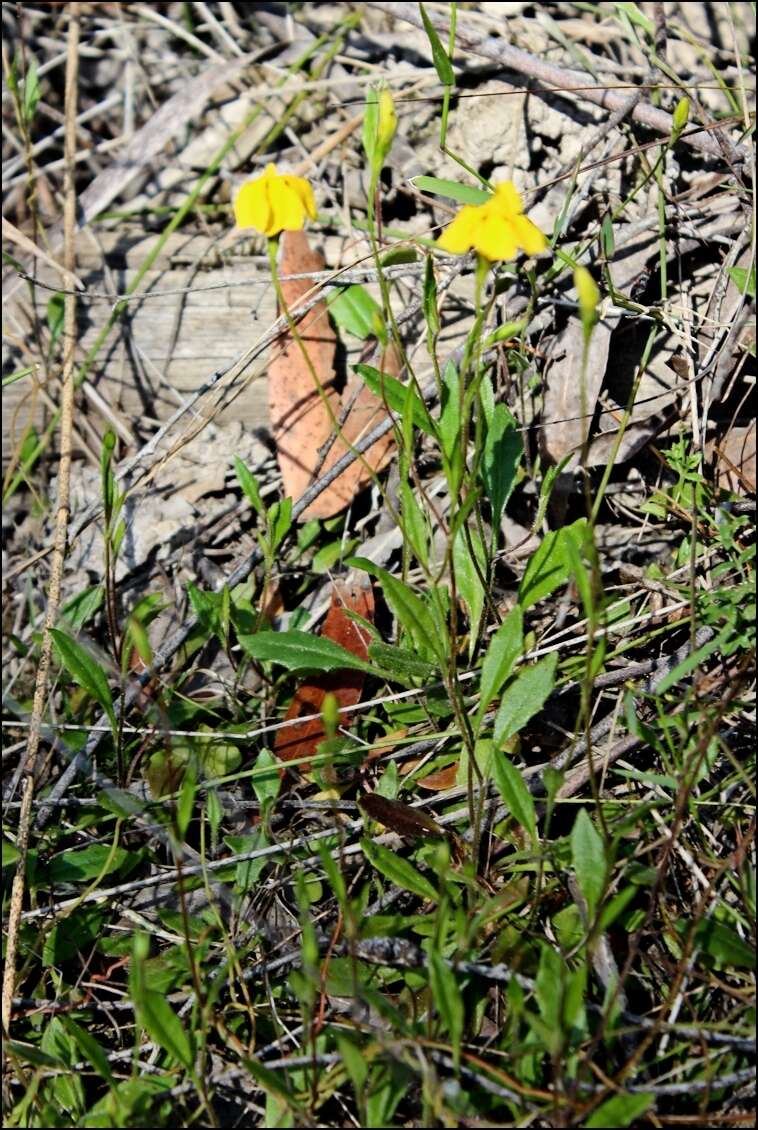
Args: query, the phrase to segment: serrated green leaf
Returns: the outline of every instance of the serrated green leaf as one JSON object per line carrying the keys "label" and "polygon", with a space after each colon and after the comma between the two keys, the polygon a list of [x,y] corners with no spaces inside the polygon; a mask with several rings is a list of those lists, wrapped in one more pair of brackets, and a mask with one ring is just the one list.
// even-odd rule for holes
{"label": "serrated green leaf", "polygon": [[56,652],[61,663],[76,682],[94,698],[106,713],[114,732],[117,725],[116,718],[106,677],[101,667],[81,645],[66,633],[58,629],[51,629],[51,635]]}
{"label": "serrated green leaf", "polygon": [[515,419],[504,404],[497,404],[494,409],[491,422],[487,429],[481,471],[483,483],[492,508],[492,526],[498,530],[505,506],[516,483],[519,466],[523,452],[523,441]]}
{"label": "serrated green leaf", "polygon": [[554,687],[558,655],[553,653],[532,666],[521,671],[513,682],[506,688],[496,714],[494,725],[494,738],[496,745],[500,746],[520,731],[533,716],[541,709]]}
{"label": "serrated green leaf", "polygon": [[436,903],[439,901],[439,894],[428,880],[407,860],[383,846],[364,838],[361,843],[364,854],[375,869],[393,884],[422,898],[428,899]]}
{"label": "serrated green leaf", "polygon": [[368,650],[369,658],[377,664],[382,670],[394,672],[406,679],[416,679],[426,682],[439,679],[439,668],[419,658],[416,654],[405,649],[374,640],[369,646]]}
{"label": "serrated green leaf", "polygon": [[474,529],[467,530],[460,528],[455,536],[453,546],[453,560],[455,571],[457,591],[467,608],[470,622],[469,645],[469,656],[472,657],[477,641],[485,599],[485,583],[487,575],[486,551],[478,532]]}
{"label": "serrated green leaf", "polygon": [[255,659],[275,662],[292,671],[308,670],[325,672],[343,669],[353,669],[368,672],[374,671],[371,665],[359,659],[335,642],[325,637],[314,636],[307,632],[292,630],[283,632],[265,631],[250,635],[239,635],[239,642],[248,655]]}
{"label": "serrated green leaf", "polygon": [[590,917],[594,917],[605,887],[607,865],[604,841],[598,832],[586,810],[581,808],[575,820],[571,835],[572,866],[580,889],[587,903]]}

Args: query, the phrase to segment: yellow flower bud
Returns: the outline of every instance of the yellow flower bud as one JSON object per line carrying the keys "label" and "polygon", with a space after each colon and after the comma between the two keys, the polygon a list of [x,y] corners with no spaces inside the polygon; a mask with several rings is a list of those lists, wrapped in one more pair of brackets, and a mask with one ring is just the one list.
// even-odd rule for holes
{"label": "yellow flower bud", "polygon": [[574,270],[574,282],[578,295],[580,316],[586,337],[590,334],[597,319],[597,308],[600,302],[600,292],[591,274],[585,267],[579,266]]}
{"label": "yellow flower bud", "polygon": [[392,95],[389,89],[385,87],[381,91],[379,97],[379,107],[377,133],[377,145],[383,156],[383,161],[388,153],[397,128],[397,120]]}
{"label": "yellow flower bud", "polygon": [[672,123],[671,144],[674,144],[687,124],[690,104],[688,97],[683,97],[677,104],[672,117]]}

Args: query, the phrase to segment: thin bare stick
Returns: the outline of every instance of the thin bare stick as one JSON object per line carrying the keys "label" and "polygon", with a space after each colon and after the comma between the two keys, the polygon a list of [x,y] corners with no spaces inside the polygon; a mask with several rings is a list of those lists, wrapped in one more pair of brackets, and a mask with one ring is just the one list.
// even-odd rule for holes
{"label": "thin bare stick", "polygon": [[[70,291],[65,297],[64,320],[64,337],[65,347],[63,360],[58,495],[48,597],[39,664],[36,678],[31,723],[24,759],[25,764],[17,841],[18,859],[11,892],[5,964],[2,991],[2,1025],[5,1032],[9,1031],[15,982],[17,947],[25,885],[25,878],[37,760],[41,733],[42,718],[46,703],[52,646],[51,630],[57,618],[68,529],[72,446],[74,394],[74,364],[76,333],[76,295]],[[65,93],[65,134],[64,149],[66,157],[64,206],[64,268],[73,278],[75,269],[76,196],[74,174],[76,143],[76,115],[78,84],[79,5],[75,2],[70,5]]]}

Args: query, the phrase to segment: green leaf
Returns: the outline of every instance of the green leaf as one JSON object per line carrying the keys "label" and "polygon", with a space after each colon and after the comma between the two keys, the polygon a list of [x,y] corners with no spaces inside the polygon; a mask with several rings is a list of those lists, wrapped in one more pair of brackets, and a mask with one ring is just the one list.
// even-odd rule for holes
{"label": "green leaf", "polygon": [[2,838],[2,868],[6,868],[15,864],[20,856],[20,852],[12,842],[5,838]]}
{"label": "green leaf", "polygon": [[179,789],[176,810],[177,829],[180,839],[184,839],[193,812],[197,788],[197,766],[195,758],[189,758]]}
{"label": "green leaf", "polygon": [[542,707],[554,687],[558,655],[553,653],[532,666],[521,671],[516,678],[506,689],[496,715],[494,725],[494,740],[498,747],[520,731],[526,724]]}
{"label": "green leaf", "polygon": [[[83,882],[118,870],[132,854],[125,849],[112,847],[106,844],[93,844],[83,848],[67,852],[51,861],[48,871],[50,881],[54,883],[71,882]],[[107,870],[103,870],[107,863]]]}
{"label": "green leaf", "polygon": [[437,303],[437,289],[434,271],[434,260],[432,255],[426,255],[423,289],[423,306],[425,319],[429,333],[436,339],[440,329],[439,313]]}
{"label": "green leaf", "polygon": [[727,272],[739,290],[743,294],[748,294],[751,298],[755,299],[756,295],[756,269],[754,265],[749,272],[746,268],[736,267],[727,268]]}
{"label": "green leaf", "polygon": [[593,919],[605,887],[607,864],[604,842],[585,809],[580,809],[575,820],[571,835],[572,864],[579,887],[587,902],[590,918]]}
{"label": "green leaf", "polygon": [[386,343],[387,335],[381,307],[363,286],[352,285],[343,289],[336,289],[329,298],[327,304],[332,317],[338,326],[362,341],[370,337],[376,337],[382,344]]}
{"label": "green leaf", "polygon": [[537,826],[534,802],[521,774],[503,752],[496,751],[492,763],[492,775],[503,800],[514,817],[529,835],[532,845],[536,846],[538,842]]}
{"label": "green leaf", "polygon": [[30,57],[23,84],[23,97],[22,106],[25,123],[28,128],[31,124],[41,97],[41,91],[39,83],[37,63],[34,58]]}
{"label": "green leaf", "polygon": [[482,579],[487,577],[486,550],[478,533],[474,528],[467,531],[462,527],[456,534],[453,545],[453,559],[458,593],[467,607],[470,623],[469,656],[472,657],[477,642],[485,598],[485,585]]}
{"label": "green leaf", "polygon": [[279,546],[291,527],[293,502],[290,497],[283,500],[274,502],[267,513],[267,521],[271,551],[274,552]]}
{"label": "green leaf", "polygon": [[454,972],[447,964],[436,947],[429,947],[428,954],[428,972],[433,1004],[441,1019],[453,1045],[456,1066],[460,1058],[460,1046],[464,1025],[464,1006],[461,991]]}
{"label": "green leaf", "polygon": [[368,650],[369,657],[384,671],[391,671],[404,681],[415,679],[425,682],[437,679],[439,675],[439,668],[420,659],[415,653],[402,648],[379,641],[370,643]]}
{"label": "green leaf", "polygon": [[649,1093],[631,1094],[622,1093],[615,1095],[601,1103],[583,1124],[587,1128],[594,1130],[604,1130],[609,1127],[618,1128],[627,1127],[637,1120],[648,1110],[655,1100],[655,1096]]}
{"label": "green leaf", "polygon": [[84,906],[58,921],[46,936],[42,952],[42,967],[47,968],[56,967],[76,955],[84,953],[102,933],[104,916],[103,911],[98,907]]}
{"label": "green leaf", "polygon": [[61,610],[61,618],[72,631],[76,632],[80,631],[99,609],[103,602],[103,584],[97,584],[84,590],[80,593],[68,600]]}
{"label": "green leaf", "polygon": [[111,1085],[114,1081],[112,1072],[103,1048],[90,1032],[80,1026],[71,1018],[64,1014],[60,1018],[61,1023],[65,1029],[75,1042],[84,1058],[90,1063],[97,1073]]}
{"label": "green leaf", "polygon": [[280,770],[282,765],[277,758],[268,749],[263,749],[259,753],[255,763],[251,779],[251,784],[257,799],[262,806],[276,798],[279,793],[281,782]]}
{"label": "green leaf", "polygon": [[[389,374],[385,374],[373,367],[359,362],[353,368],[374,394],[387,403],[391,410],[401,416],[404,412],[407,398],[409,394],[409,387]],[[414,425],[427,434],[434,435],[435,429],[424,402],[411,384],[410,395]]]}
{"label": "green leaf", "polygon": [[51,635],[56,652],[61,663],[77,684],[87,691],[104,710],[114,731],[117,727],[117,722],[106,677],[101,667],[80,644],[63,631],[51,628]]}
{"label": "green leaf", "polygon": [[365,856],[377,871],[396,886],[437,903],[439,899],[439,894],[428,880],[407,860],[381,845],[363,837],[361,844]]}
{"label": "green leaf", "polygon": [[440,414],[439,427],[440,438],[443,452],[447,459],[452,462],[454,456],[460,447],[461,433],[461,427],[460,414],[461,410],[460,391],[460,376],[458,370],[452,361],[448,361],[443,374],[442,402]]}
{"label": "green leaf", "polygon": [[653,40],[655,36],[655,25],[646,15],[642,13],[637,4],[631,0],[616,0],[613,6],[621,13],[627,17],[631,22],[639,27]]}
{"label": "green leaf", "polygon": [[563,993],[563,981],[566,970],[565,964],[560,954],[551,944],[544,942],[541,945],[540,961],[535,982],[535,995],[541,1018],[550,1034],[549,1039],[553,1045],[550,1049],[553,1053],[560,1044],[562,1029],[561,1004]]}
{"label": "green leaf", "polygon": [[194,1059],[190,1039],[179,1018],[163,995],[141,984],[138,992],[133,994],[139,1020],[152,1039],[188,1071],[193,1071]]}
{"label": "green leaf", "polygon": [[516,482],[519,466],[523,452],[523,441],[515,419],[504,404],[498,404],[494,409],[491,422],[487,429],[481,471],[483,483],[492,508],[492,524],[495,529],[499,528],[503,511]]}
{"label": "green leaf", "polygon": [[370,672],[374,670],[370,664],[357,658],[344,648],[327,638],[315,636],[303,631],[291,630],[283,632],[265,631],[250,635],[239,635],[239,642],[248,655],[255,659],[275,662],[291,671],[311,670],[325,672],[344,669],[352,669]]}
{"label": "green leaf", "polygon": [[695,930],[695,944],[710,955],[721,967],[730,966],[737,968],[754,969],[756,957],[755,948],[741,938],[731,926],[712,918],[700,920]]}
{"label": "green leaf", "polygon": [[63,329],[65,308],[65,300],[64,295],[60,293],[53,294],[47,304],[46,314],[48,327],[51,339],[51,347],[54,345]]}
{"label": "green leaf", "polygon": [[523,615],[520,605],[516,604],[492,637],[482,664],[480,687],[480,700],[477,716],[478,723],[493,700],[497,697],[510,674],[515,660],[521,655],[523,648]]}
{"label": "green leaf", "polygon": [[483,349],[489,348],[501,341],[506,341],[519,336],[526,328],[528,324],[528,319],[521,319],[521,320],[505,323],[497,328],[497,330],[486,338],[483,343]]}
{"label": "green leaf", "polygon": [[540,600],[554,592],[559,586],[567,581],[570,573],[570,563],[567,548],[568,539],[583,538],[587,520],[584,517],[571,525],[547,534],[527,564],[519,589],[519,602],[525,611]]}
{"label": "green leaf", "polygon": [[434,620],[425,603],[403,582],[369,560],[356,556],[345,563],[349,566],[363,569],[380,580],[386,598],[397,619],[424,654],[430,647],[441,661],[444,657],[444,643],[436,629]]}
{"label": "green leaf", "polygon": [[455,82],[455,75],[449,57],[440,40],[436,30],[427,16],[423,2],[419,6],[424,28],[429,39],[431,48],[434,65],[441,83],[447,86],[453,86]]}
{"label": "green leaf", "polygon": [[253,473],[252,474],[239,457],[235,454],[234,461],[234,467],[236,475],[245,495],[257,513],[262,517],[265,513],[266,509],[261,496],[257,480]]}
{"label": "green leaf", "polygon": [[420,190],[452,199],[461,204],[479,206],[492,198],[492,194],[484,190],[445,179],[421,175],[409,179],[411,183]]}

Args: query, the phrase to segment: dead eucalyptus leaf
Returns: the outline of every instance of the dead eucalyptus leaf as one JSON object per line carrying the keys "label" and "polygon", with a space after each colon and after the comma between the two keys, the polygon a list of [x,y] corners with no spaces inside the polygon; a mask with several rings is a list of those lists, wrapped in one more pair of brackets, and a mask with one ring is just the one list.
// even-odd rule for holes
{"label": "dead eucalyptus leaf", "polygon": [[[386,418],[387,409],[383,403],[356,374],[348,379],[342,398],[338,421],[341,430],[335,437],[324,460],[320,474],[326,473],[342,458],[352,445],[362,438]],[[395,447],[394,435],[390,430],[348,467],[303,513],[302,519],[331,517],[343,510],[372,479],[371,471],[376,474],[389,462]],[[401,368],[401,361],[396,347],[392,344],[374,354],[375,342],[366,350],[366,357],[379,371],[398,378]]]}
{"label": "dead eucalyptus leaf", "polygon": [[[337,417],[339,413],[339,396],[334,386],[336,337],[329,320],[326,303],[320,300],[301,320],[297,318],[297,306],[313,287],[312,279],[282,279],[281,286],[286,302],[296,321],[298,332],[309,360],[308,364],[299,345],[288,332],[284,333],[274,348],[274,354],[268,368],[268,397],[271,426],[286,495],[297,500],[312,482],[320,462],[320,450],[333,430],[327,405]],[[284,231],[281,237],[280,275],[296,274],[323,270],[325,265],[322,255],[311,248],[304,231]],[[322,387],[319,392],[313,373]]]}
{"label": "dead eucalyptus leaf", "polygon": [[[369,633],[364,628],[348,617],[347,611],[355,612],[369,622],[373,622],[374,602],[370,579],[364,574],[351,572],[346,579],[335,582],[330,606],[320,636],[333,640],[365,662],[368,658]],[[363,671],[342,669],[322,674],[306,681],[297,689],[285,718],[287,721],[320,712],[327,692],[333,694],[339,708],[352,706],[360,700],[366,675]],[[317,717],[277,731],[273,752],[284,762],[314,756],[319,743],[326,737],[321,717]],[[307,762],[298,767],[306,772],[309,766]]]}

